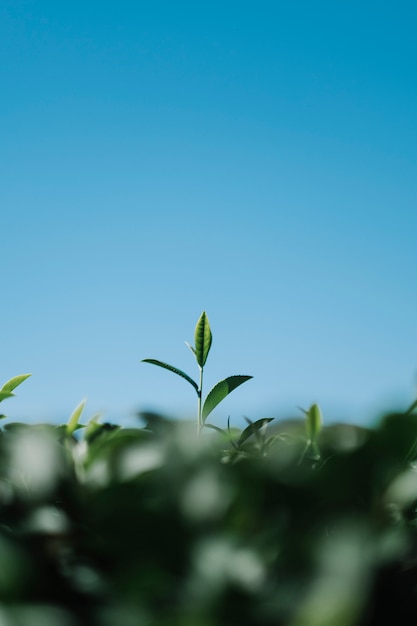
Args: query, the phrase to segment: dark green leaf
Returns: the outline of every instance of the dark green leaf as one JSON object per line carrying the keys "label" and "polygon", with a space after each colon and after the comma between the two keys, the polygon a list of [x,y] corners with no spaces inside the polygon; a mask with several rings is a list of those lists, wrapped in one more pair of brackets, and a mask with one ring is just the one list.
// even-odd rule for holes
{"label": "dark green leaf", "polygon": [[143,359],[142,362],[150,363],[156,365],[160,367],[168,370],[180,376],[189,382],[195,389],[198,395],[199,391],[198,386],[196,382],[189,376],[184,372],[175,367],[161,361],[153,359]]}
{"label": "dark green leaf", "polygon": [[236,376],[231,376],[217,383],[211,390],[207,396],[203,406],[202,415],[203,422],[212,411],[226,396],[243,383],[252,378],[252,376],[240,375],[234,375]]}
{"label": "dark green leaf", "polygon": [[200,367],[203,367],[206,361],[212,342],[212,335],[208,318],[205,311],[203,311],[197,323],[195,330],[195,356]]}
{"label": "dark green leaf", "polygon": [[245,441],[251,436],[256,433],[263,428],[267,426],[267,424],[271,422],[275,418],[262,418],[250,423],[249,426],[245,428],[242,432],[237,445],[241,445]]}

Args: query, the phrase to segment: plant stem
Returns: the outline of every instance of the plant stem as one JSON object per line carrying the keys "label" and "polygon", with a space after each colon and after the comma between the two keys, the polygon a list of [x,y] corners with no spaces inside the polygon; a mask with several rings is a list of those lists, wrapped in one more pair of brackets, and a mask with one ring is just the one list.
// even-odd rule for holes
{"label": "plant stem", "polygon": [[203,375],[203,367],[199,365],[200,373],[199,387],[198,394],[198,423],[197,427],[198,431],[198,436],[200,433],[203,425],[202,422],[202,397]]}

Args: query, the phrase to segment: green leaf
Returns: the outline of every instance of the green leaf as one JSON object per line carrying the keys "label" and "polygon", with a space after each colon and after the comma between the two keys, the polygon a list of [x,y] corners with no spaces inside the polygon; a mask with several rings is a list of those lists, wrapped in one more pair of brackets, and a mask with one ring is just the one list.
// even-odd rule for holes
{"label": "green leaf", "polygon": [[0,390],[0,402],[7,398],[12,397],[15,395],[15,394],[9,391],[4,391]]}
{"label": "green leaf", "polygon": [[66,426],[66,431],[68,435],[72,435],[80,426],[78,424],[79,419],[83,411],[85,406],[86,400],[83,400],[74,410],[71,415]]}
{"label": "green leaf", "polygon": [[212,335],[208,318],[205,311],[203,311],[197,323],[195,330],[195,354],[197,362],[200,367],[203,367],[206,361],[212,342]]}
{"label": "green leaf", "polygon": [[231,376],[217,383],[211,390],[207,396],[203,406],[202,415],[203,422],[216,406],[229,394],[236,388],[253,377],[244,375],[234,375],[236,376]]}
{"label": "green leaf", "polygon": [[85,428],[84,434],[85,438],[87,438],[94,434],[95,432],[101,428],[102,428],[102,424],[98,421],[101,417],[101,413],[96,413],[90,419],[86,425]]}
{"label": "green leaf", "polygon": [[306,425],[307,437],[311,442],[315,442],[316,438],[320,431],[322,427],[322,418],[320,409],[317,404],[313,404],[306,413]]}
{"label": "green leaf", "polygon": [[216,426],[212,424],[205,424],[204,427],[207,428],[214,430],[221,434],[227,438],[229,438],[229,436],[227,432],[221,428]]}
{"label": "green leaf", "polygon": [[256,433],[263,428],[267,426],[267,424],[274,420],[274,418],[262,418],[250,423],[249,426],[244,429],[241,434],[238,443],[239,446],[251,436]]}
{"label": "green leaf", "polygon": [[195,389],[198,395],[199,391],[198,386],[196,382],[189,376],[181,370],[175,367],[161,361],[153,359],[143,359],[142,362],[150,363],[160,367],[168,370],[180,376],[189,382]]}
{"label": "green leaf", "polygon": [[14,377],[5,383],[0,390],[0,392],[10,392],[12,391],[29,377],[32,375],[30,374],[22,374],[24,375],[19,375]]}

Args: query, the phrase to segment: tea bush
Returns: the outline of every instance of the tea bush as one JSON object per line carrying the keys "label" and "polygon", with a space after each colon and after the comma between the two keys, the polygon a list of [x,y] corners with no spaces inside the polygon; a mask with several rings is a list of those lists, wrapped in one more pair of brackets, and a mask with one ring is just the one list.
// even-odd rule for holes
{"label": "tea bush", "polygon": [[[205,428],[200,403],[197,434],[195,424],[150,413],[142,415],[142,423],[135,429],[101,422],[96,416],[82,425],[85,404],[80,404],[64,425],[3,422],[0,440],[0,626],[234,626],[374,626],[386,620],[401,624],[417,620],[417,424],[416,403],[405,411],[387,412],[371,429],[343,423],[323,425],[318,405],[311,406],[299,420],[272,422],[268,419],[250,423],[244,430]],[[10,380],[0,392],[0,400],[8,398],[27,375]]]}

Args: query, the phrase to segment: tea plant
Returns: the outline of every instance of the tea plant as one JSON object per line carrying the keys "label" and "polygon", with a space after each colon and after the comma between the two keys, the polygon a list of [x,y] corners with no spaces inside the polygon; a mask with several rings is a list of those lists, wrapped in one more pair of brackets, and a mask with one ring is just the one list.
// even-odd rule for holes
{"label": "tea plant", "polygon": [[195,329],[194,337],[195,345],[191,346],[187,341],[186,344],[190,349],[195,357],[199,371],[199,384],[185,372],[169,364],[159,360],[153,359],[143,359],[142,362],[150,363],[170,371],[185,379],[195,389],[197,396],[197,427],[199,434],[204,426],[209,426],[206,422],[207,417],[220,402],[235,389],[242,384],[252,378],[252,376],[244,375],[236,375],[230,376],[218,382],[210,391],[203,402],[203,380],[204,368],[212,343],[212,333],[207,315],[204,310],[198,320]]}
{"label": "tea plant", "polygon": [[[220,382],[203,397],[203,373],[213,338],[205,311],[197,321],[193,351],[200,374],[198,382],[179,369],[156,359],[143,359],[183,377],[196,390],[198,402],[198,432],[209,427],[229,439],[228,451],[221,436],[195,438],[194,424],[150,414],[146,428],[124,428],[115,424],[99,423],[99,414],[84,421],[85,399],[72,412],[64,425],[7,423],[0,433],[0,624],[84,625],[97,626],[144,624],[151,626],[378,626],[385,621],[399,625],[417,621],[417,400],[405,411],[386,412],[370,429],[343,423],[324,424],[318,404],[302,410],[304,419],[288,419],[267,434],[272,417],[251,422],[241,431],[228,425],[224,430],[206,421],[220,401],[251,376],[232,376]],[[29,373],[10,379],[0,390],[0,401],[9,398]]]}

